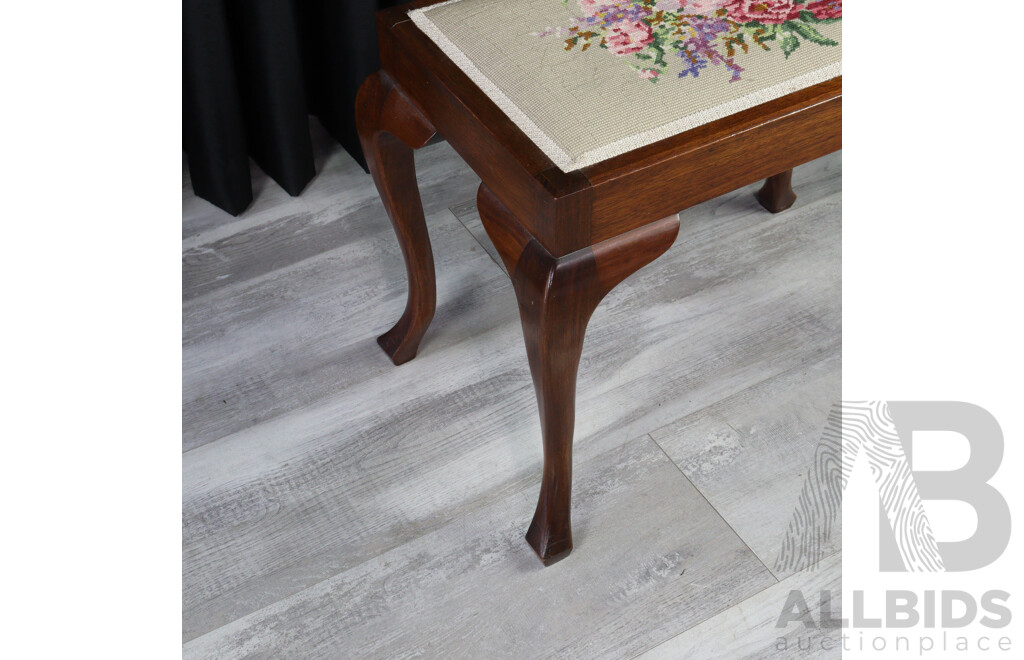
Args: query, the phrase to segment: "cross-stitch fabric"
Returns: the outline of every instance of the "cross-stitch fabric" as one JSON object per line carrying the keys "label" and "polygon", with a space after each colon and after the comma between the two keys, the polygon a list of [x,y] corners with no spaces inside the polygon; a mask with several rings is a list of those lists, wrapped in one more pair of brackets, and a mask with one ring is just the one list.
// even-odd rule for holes
{"label": "cross-stitch fabric", "polygon": [[410,12],[410,17],[564,172],[578,169],[841,75],[841,0],[453,0]]}

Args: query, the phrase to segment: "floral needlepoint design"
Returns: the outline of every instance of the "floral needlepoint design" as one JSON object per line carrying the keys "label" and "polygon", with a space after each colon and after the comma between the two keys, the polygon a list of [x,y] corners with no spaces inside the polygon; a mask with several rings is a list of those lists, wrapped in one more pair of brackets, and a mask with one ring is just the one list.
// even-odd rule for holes
{"label": "floral needlepoint design", "polygon": [[730,74],[730,82],[739,81],[744,70],[736,60],[738,53],[749,53],[751,47],[769,52],[778,47],[786,59],[805,43],[826,47],[839,46],[837,42],[821,34],[815,26],[840,21],[842,16],[842,0],[574,0],[583,15],[572,18],[571,27],[548,28],[535,36],[557,35],[565,38],[565,49],[586,51],[594,44],[620,57],[632,56],[636,61],[632,66],[641,78],[656,83],[670,69],[680,68],[677,78],[696,77],[709,66],[722,67]]}

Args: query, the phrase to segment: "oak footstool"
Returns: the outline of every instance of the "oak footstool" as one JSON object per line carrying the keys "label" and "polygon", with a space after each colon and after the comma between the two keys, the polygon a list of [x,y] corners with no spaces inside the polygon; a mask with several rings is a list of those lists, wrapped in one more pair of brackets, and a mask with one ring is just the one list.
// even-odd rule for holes
{"label": "oak footstool", "polygon": [[423,0],[377,13],[382,69],[364,82],[357,99],[357,125],[369,167],[401,245],[409,280],[408,304],[399,322],[377,340],[396,365],[412,360],[436,309],[433,259],[415,175],[413,153],[437,135],[448,141],[481,179],[477,200],[481,220],[514,283],[541,420],[544,461],[539,503],[525,538],[546,565],[571,552],[570,502],[576,378],[587,322],[601,299],[621,281],[668,250],[679,230],[678,211],[765,178],[757,198],[771,213],[793,205],[792,168],[841,148],[841,0],[748,0]]}

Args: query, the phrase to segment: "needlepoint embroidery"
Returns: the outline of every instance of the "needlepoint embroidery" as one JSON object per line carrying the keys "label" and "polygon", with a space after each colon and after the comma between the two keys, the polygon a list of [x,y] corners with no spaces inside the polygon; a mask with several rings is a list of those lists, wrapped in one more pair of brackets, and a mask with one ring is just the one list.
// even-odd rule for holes
{"label": "needlepoint embroidery", "polygon": [[556,35],[565,38],[565,50],[586,51],[595,44],[619,57],[631,56],[635,62],[630,64],[640,77],[655,83],[671,70],[679,78],[696,77],[709,66],[724,67],[732,82],[740,80],[744,69],[736,60],[739,53],[770,52],[777,47],[786,59],[805,43],[825,47],[839,46],[837,42],[821,34],[815,26],[841,21],[843,0],[574,0],[584,15],[572,18],[570,27],[549,28],[533,35],[541,37]]}

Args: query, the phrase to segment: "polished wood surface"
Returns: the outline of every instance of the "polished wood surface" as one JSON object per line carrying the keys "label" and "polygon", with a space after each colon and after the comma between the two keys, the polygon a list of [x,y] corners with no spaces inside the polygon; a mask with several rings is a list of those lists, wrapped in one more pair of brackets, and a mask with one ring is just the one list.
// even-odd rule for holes
{"label": "polished wood surface", "polygon": [[763,185],[756,194],[756,198],[763,207],[773,213],[777,213],[789,209],[795,202],[797,198],[792,186],[792,168],[766,179]]}
{"label": "polished wood surface", "polygon": [[830,80],[577,171],[563,173],[527,137],[406,15],[409,9],[435,3],[421,0],[377,14],[383,71],[369,80],[360,96],[361,136],[372,152],[372,170],[405,255],[410,284],[409,303],[401,321],[379,341],[397,365],[412,358],[435,309],[432,256],[415,185],[411,149],[427,141],[435,128],[482,179],[478,200],[481,220],[506,266],[515,287],[541,417],[545,459],[540,500],[527,538],[545,564],[561,558],[572,549],[570,522],[571,461],[576,379],[587,321],[600,301],[619,281],[666,251],[679,228],[674,213],[763,178],[767,180],[757,199],[775,213],[795,202],[790,183],[792,168],[841,148],[841,78]]}
{"label": "polished wood surface", "polygon": [[575,401],[577,373],[588,321],[601,300],[622,280],[663,253],[671,246],[679,230],[678,216],[672,216],[563,257],[553,257],[526,231],[516,217],[482,183],[477,200],[481,220],[506,266],[514,285],[540,413],[544,452],[544,468],[538,505],[526,538],[545,565],[567,556],[572,548],[570,507]]}
{"label": "polished wood surface", "polygon": [[358,133],[368,165],[401,247],[409,281],[409,290],[406,308],[400,320],[387,332],[378,338],[378,343],[397,366],[415,357],[419,344],[433,317],[436,305],[434,262],[416,178],[413,150],[423,146],[436,134],[434,127],[382,71],[367,78],[358,93],[356,118]]}
{"label": "polished wood surface", "polygon": [[[574,172],[564,173],[406,16],[409,9],[437,3],[423,0],[378,13],[378,24],[382,64],[396,82],[426,113],[438,130],[505,205],[522,213],[524,227],[554,256],[561,256],[741,187],[841,149],[841,76]],[[654,194],[653,190],[672,190],[672,194]]]}

